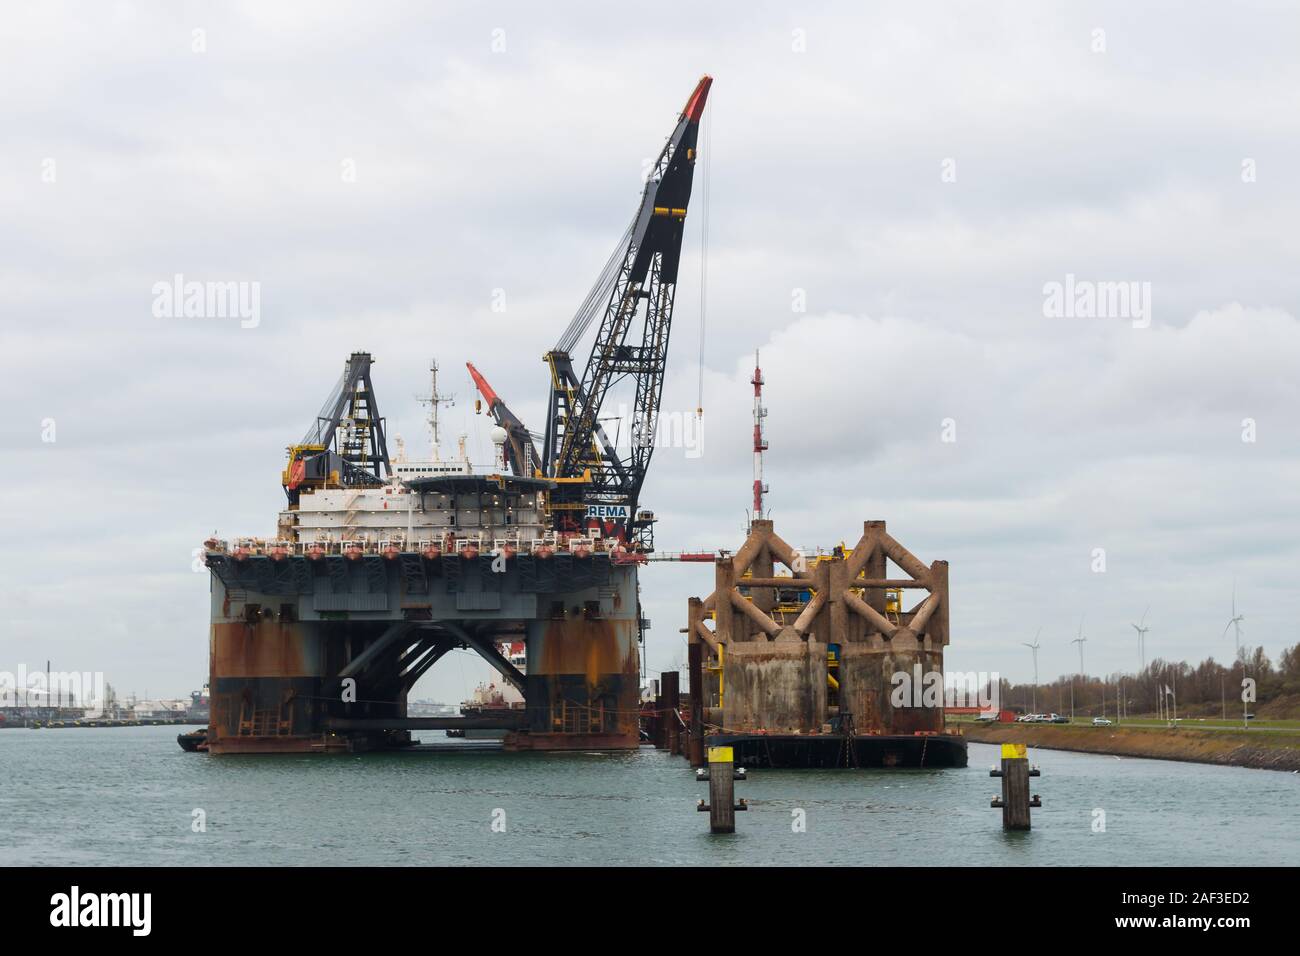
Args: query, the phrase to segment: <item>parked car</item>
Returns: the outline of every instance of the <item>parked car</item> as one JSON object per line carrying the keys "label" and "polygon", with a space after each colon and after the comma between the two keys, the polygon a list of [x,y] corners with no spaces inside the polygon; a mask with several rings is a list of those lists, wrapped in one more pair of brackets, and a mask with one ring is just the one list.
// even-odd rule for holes
{"label": "parked car", "polygon": [[1094,717],[1091,725],[1100,727],[1103,726],[1112,726],[1112,721],[1103,717]]}
{"label": "parked car", "polygon": [[975,719],[976,722],[985,723],[997,722],[999,715],[995,710],[994,712],[984,712],[979,714]]}
{"label": "parked car", "polygon": [[1045,722],[1064,724],[1066,723],[1070,723],[1070,718],[1053,713],[1044,718]]}

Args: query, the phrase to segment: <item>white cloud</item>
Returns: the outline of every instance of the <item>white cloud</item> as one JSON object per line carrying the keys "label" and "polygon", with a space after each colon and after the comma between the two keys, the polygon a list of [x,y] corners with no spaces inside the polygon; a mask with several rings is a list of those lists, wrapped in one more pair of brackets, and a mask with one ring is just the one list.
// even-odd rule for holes
{"label": "white cloud", "polygon": [[[883,518],[922,558],[952,561],[955,665],[1027,673],[1017,642],[1043,625],[1042,673],[1070,666],[1068,638],[1087,611],[1090,667],[1132,666],[1129,620],[1152,603],[1152,653],[1198,658],[1217,651],[1232,574],[1237,574],[1251,639],[1274,652],[1295,640],[1296,438],[1300,189],[1294,183],[1295,13],[1270,6],[1181,17],[1172,9],[1105,4],[1085,12],[951,6],[864,11],[848,3],[797,15],[778,5],[710,8],[628,24],[623,11],[510,5],[437,11],[407,5],[44,5],[8,10],[0,41],[0,199],[6,465],[0,583],[0,655],[102,661],[119,688],[182,693],[203,678],[207,587],[189,571],[189,550],[210,531],[266,533],[280,504],[280,460],[354,348],[374,352],[381,409],[411,444],[424,440],[417,404],[431,354],[459,399],[448,430],[468,429],[480,461],[488,454],[462,368],[473,359],[526,419],[540,428],[546,381],[539,357],[558,337],[632,212],[642,158],[655,151],[699,73],[713,72],[705,457],[658,451],[645,494],[664,547],[735,546],[748,502],[749,356],[760,345],[768,381],[771,503],[783,534],[806,545],[852,539],[863,518]],[[150,288],[173,274],[262,283],[262,325],[152,318]],[[1041,286],[1065,277],[1152,282],[1155,321],[1143,331],[1121,321],[1044,319]],[[697,192],[687,236],[666,406],[696,408],[699,222],[705,196]],[[686,594],[709,590],[707,565],[645,571],[652,672],[674,661]],[[479,678],[459,665],[433,686],[451,700]],[[1091,548],[1107,548],[1107,575],[1087,571]],[[1089,52],[1091,29],[1107,28],[1108,53]],[[938,442],[944,417],[957,419],[958,442]],[[58,420],[58,443],[39,442],[44,418]],[[1239,441],[1244,417],[1258,421],[1258,443]],[[790,52],[792,28],[807,30],[807,53]],[[508,312],[490,312],[492,289],[507,290]],[[957,160],[957,182],[940,182],[940,161]],[[793,288],[806,290],[808,313],[790,312]],[[1241,182],[1242,158],[1257,161],[1258,182]],[[191,52],[193,28],[207,30],[207,53]],[[494,28],[506,30],[507,53],[490,52]],[[342,160],[356,160],[356,182],[341,180]]]}

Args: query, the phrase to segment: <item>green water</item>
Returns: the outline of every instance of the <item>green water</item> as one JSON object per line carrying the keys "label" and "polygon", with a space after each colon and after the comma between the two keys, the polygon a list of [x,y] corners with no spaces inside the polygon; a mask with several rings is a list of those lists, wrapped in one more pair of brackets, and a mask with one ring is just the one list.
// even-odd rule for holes
{"label": "green water", "polygon": [[[176,727],[0,731],[0,864],[145,865],[316,864],[556,864],[628,865],[737,864],[1001,865],[1300,864],[1300,774],[1045,751],[1031,753],[1044,772],[1032,787],[1044,800],[1031,833],[1005,834],[988,802],[1000,783],[987,776],[996,748],[972,743],[970,768],[938,771],[755,771],[736,791],[751,803],[733,836],[709,835],[706,815],[694,809],[706,790],[682,760],[648,749],[626,754],[508,754],[465,747],[461,752],[227,757],[183,753],[175,743]],[[192,832],[195,808],[206,811],[206,832]],[[806,832],[793,832],[794,810],[805,811]],[[1094,808],[1105,811],[1105,832],[1094,832]],[[504,832],[492,831],[495,811],[504,811]],[[446,742],[439,734],[424,732],[425,740]]]}

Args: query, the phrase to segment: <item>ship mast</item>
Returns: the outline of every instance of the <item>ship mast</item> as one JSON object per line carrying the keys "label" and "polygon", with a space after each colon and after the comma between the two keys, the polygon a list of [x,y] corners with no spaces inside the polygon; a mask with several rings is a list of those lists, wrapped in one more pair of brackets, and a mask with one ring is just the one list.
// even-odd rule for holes
{"label": "ship mast", "polygon": [[761,519],[764,515],[764,495],[769,489],[763,480],[763,452],[769,447],[763,433],[763,420],[767,414],[767,410],[762,404],[762,387],[764,382],[759,361],[759,351],[755,351],[755,371],[750,383],[754,386],[753,428],[754,479],[753,484],[753,519]]}
{"label": "ship mast", "polygon": [[441,395],[438,390],[437,378],[439,368],[435,358],[430,364],[431,388],[428,396],[416,396],[418,401],[429,406],[429,425],[431,436],[432,461],[440,461],[440,443],[438,413],[439,404],[454,406],[454,395]]}

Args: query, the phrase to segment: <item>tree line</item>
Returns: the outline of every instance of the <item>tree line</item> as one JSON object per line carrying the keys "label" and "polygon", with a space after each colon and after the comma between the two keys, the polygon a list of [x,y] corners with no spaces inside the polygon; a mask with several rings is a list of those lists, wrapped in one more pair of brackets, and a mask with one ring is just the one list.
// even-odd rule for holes
{"label": "tree line", "polygon": [[[1242,648],[1237,660],[1225,665],[1210,657],[1197,664],[1155,658],[1140,674],[1118,672],[1103,676],[1071,674],[1034,687],[1032,682],[1014,683],[1004,678],[1000,683],[1000,705],[1006,709],[1071,714],[1071,701],[1075,716],[1115,716],[1122,705],[1124,715],[1151,715],[1176,704],[1179,716],[1241,716],[1244,707],[1253,714],[1258,707],[1294,697],[1300,707],[1300,644],[1283,649],[1275,665],[1261,647]],[[1243,692],[1255,699],[1243,702]]]}

